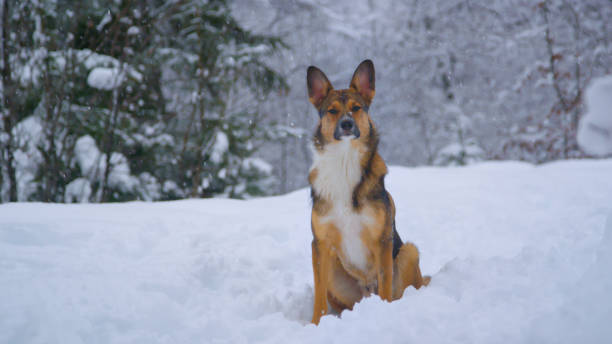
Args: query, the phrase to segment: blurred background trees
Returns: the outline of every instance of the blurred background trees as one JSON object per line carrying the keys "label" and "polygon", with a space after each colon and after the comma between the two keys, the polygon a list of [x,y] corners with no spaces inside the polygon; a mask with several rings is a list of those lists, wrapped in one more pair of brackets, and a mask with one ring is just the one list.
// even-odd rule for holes
{"label": "blurred background trees", "polygon": [[305,69],[313,64],[324,70],[336,88],[345,88],[356,65],[366,57],[374,60],[377,76],[377,95],[370,112],[382,134],[381,152],[388,163],[406,165],[462,165],[485,159],[516,159],[535,163],[587,156],[575,142],[578,122],[584,112],[583,93],[591,78],[612,73],[612,0],[489,1],[399,1],[266,0],[246,1],[195,0],[103,0],[87,3],[64,0],[1,0],[0,171],[0,201],[97,202],[225,196],[239,198],[287,192],[305,185],[310,159],[308,142],[317,117],[306,98]]}
{"label": "blurred background trees", "polygon": [[270,165],[252,156],[263,141],[279,132],[271,120],[267,122],[257,105],[272,91],[284,92],[287,88],[284,78],[264,61],[265,57],[285,47],[281,39],[272,35],[259,35],[243,28],[233,17],[226,1],[152,1],[144,0],[98,1],[91,4],[69,1],[3,1],[3,43],[2,168],[1,201],[36,200],[49,202],[151,200],[222,195],[237,197],[265,194],[274,188]]}

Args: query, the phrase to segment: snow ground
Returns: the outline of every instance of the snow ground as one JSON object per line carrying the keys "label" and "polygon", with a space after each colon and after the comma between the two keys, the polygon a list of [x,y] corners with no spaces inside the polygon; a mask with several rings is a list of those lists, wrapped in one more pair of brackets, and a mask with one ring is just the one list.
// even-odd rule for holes
{"label": "snow ground", "polygon": [[374,341],[382,343],[611,343],[612,337],[612,160],[558,162],[537,167],[517,162],[489,162],[461,168],[392,168],[386,182],[398,206],[397,227],[403,239],[412,241],[421,249],[423,273],[434,275],[430,286],[421,290],[407,289],[402,299],[388,304],[376,296],[363,300],[353,311],[323,318],[319,327],[308,324],[312,310],[312,281],[308,190],[300,190],[284,196],[243,201],[221,199],[150,203],[60,205],[24,203],[0,205],[0,343],[364,343]]}

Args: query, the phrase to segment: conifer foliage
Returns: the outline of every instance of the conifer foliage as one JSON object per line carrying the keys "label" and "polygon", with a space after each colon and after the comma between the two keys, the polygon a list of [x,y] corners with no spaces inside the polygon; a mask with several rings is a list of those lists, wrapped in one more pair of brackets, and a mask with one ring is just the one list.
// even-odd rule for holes
{"label": "conifer foliage", "polygon": [[228,4],[222,0],[161,1],[153,0],[105,0],[88,3],[59,0],[3,0],[2,5],[2,78],[0,110],[0,201],[97,202],[136,200],[157,200],[222,195],[239,198],[270,193],[271,168],[265,161],[252,157],[259,146],[276,132],[274,125],[256,105],[272,91],[282,91],[288,88],[283,78],[264,62],[264,58],[286,47],[280,38],[255,34],[241,27],[231,14]]}

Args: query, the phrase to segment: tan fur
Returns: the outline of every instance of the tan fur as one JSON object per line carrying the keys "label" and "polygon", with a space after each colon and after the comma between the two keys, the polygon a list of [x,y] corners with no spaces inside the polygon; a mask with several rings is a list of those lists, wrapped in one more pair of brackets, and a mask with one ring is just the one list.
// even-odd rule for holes
{"label": "tan fur", "polygon": [[401,248],[398,255],[395,259],[393,268],[394,272],[393,289],[393,301],[401,298],[406,287],[413,285],[417,290],[422,286],[427,286],[432,278],[428,276],[422,276],[419,266],[419,254],[415,245],[411,243],[405,243]]}
{"label": "tan fur", "polygon": [[[422,277],[419,267],[419,253],[412,243],[404,243],[393,260],[393,245],[395,206],[392,198],[384,188],[384,177],[387,173],[387,167],[377,151],[378,137],[373,123],[367,111],[374,96],[374,70],[371,61],[367,60],[359,65],[352,78],[349,89],[334,90],[324,73],[312,66],[308,70],[308,82],[309,98],[321,115],[314,139],[314,161],[309,176],[313,200],[311,223],[313,235],[312,256],[314,279],[314,304],[312,322],[318,324],[321,317],[329,312],[328,304],[338,312],[351,308],[365,296],[375,293],[388,302],[400,298],[405,288],[410,285],[418,288],[429,283],[429,277]],[[351,118],[360,134],[341,138],[334,136],[341,118]]]}

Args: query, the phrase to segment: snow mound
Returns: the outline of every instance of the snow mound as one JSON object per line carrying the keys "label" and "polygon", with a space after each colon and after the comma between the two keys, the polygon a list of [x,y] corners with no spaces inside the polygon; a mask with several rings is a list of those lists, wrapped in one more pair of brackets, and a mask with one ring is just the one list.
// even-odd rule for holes
{"label": "snow mound", "polygon": [[223,159],[229,148],[229,140],[226,134],[222,131],[218,131],[215,137],[215,140],[210,157],[211,161],[217,164],[221,163]]}
{"label": "snow mound", "polygon": [[81,170],[82,174],[90,179],[97,179],[99,174],[101,174],[105,167],[105,159],[99,150],[93,137],[88,135],[84,135],[77,140],[75,144],[75,158]]}
{"label": "snow mound", "polygon": [[87,80],[88,85],[91,87],[102,90],[111,90],[121,86],[125,79],[125,73],[118,68],[96,67],[90,71]]}
{"label": "snow mound", "polygon": [[430,286],[419,290],[407,289],[402,299],[392,303],[383,302],[376,296],[367,298],[340,316],[324,316],[318,328],[308,323],[312,310],[312,288],[310,206],[308,190],[301,190],[283,196],[243,201],[220,199],[151,203],[135,202],[123,204],[0,204],[0,315],[0,334],[0,343],[312,343],[316,342],[349,343],[455,343],[570,343],[574,342],[603,343],[612,341],[612,298],[608,295],[612,287],[612,219],[607,219],[612,210],[612,160],[592,161],[561,161],[537,167],[519,162],[480,163],[467,167],[437,168],[391,168],[387,183],[397,205],[397,228],[402,238],[413,242],[420,248],[422,272],[434,276]]}
{"label": "snow mound", "polygon": [[87,203],[92,192],[91,183],[85,178],[77,178],[71,182],[66,186],[65,195],[65,199],[66,203],[71,203],[75,202],[82,203]]}
{"label": "snow mound", "polygon": [[608,75],[594,80],[586,90],[585,99],[587,108],[587,112],[580,123],[577,135],[578,142],[585,151],[591,154],[601,156],[612,154],[612,75]]}

